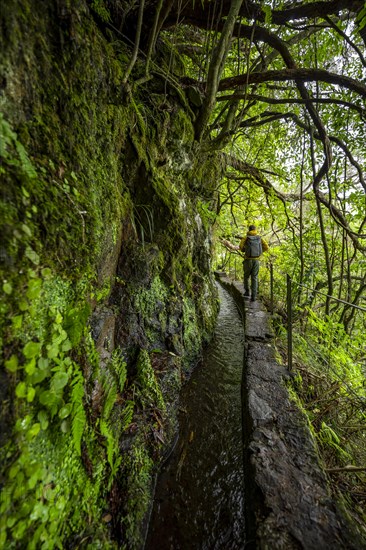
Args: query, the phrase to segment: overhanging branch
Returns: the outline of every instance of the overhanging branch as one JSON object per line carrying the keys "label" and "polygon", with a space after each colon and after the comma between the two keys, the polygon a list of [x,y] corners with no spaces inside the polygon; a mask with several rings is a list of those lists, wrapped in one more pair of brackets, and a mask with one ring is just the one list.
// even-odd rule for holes
{"label": "overhanging branch", "polygon": [[[218,90],[223,91],[231,89],[247,84],[257,84],[267,82],[293,81],[306,82],[311,82],[318,81],[336,85],[350,90],[366,98],[366,86],[361,82],[349,77],[326,71],[327,70],[312,68],[313,69],[295,68],[293,69],[271,70],[264,72],[256,72],[248,74],[244,74],[233,77],[226,78],[221,80]],[[313,100],[313,98],[307,98],[305,103]]]}
{"label": "overhanging branch", "polygon": [[250,100],[276,105],[296,104],[303,105],[309,102],[317,104],[321,104],[340,105],[356,111],[364,118],[366,115],[366,109],[348,101],[332,98],[311,98],[307,100],[304,100],[300,98],[273,98],[256,94],[243,94],[235,92],[229,95],[224,95],[217,97],[217,102],[223,101]]}

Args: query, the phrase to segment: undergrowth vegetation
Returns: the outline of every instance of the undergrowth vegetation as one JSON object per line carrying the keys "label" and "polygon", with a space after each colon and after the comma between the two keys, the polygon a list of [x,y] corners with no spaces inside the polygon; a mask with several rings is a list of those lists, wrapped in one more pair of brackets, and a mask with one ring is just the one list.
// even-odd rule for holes
{"label": "undergrowth vegetation", "polygon": [[[291,394],[306,415],[334,496],[354,524],[366,537],[366,517],[364,504],[366,497],[366,439],[365,435],[366,417],[365,350],[364,336],[360,334],[347,335],[343,325],[329,318],[325,318],[310,309],[298,309],[293,327],[293,379],[289,384]],[[277,317],[276,327],[277,335],[276,346],[283,364],[287,365],[287,332]]]}

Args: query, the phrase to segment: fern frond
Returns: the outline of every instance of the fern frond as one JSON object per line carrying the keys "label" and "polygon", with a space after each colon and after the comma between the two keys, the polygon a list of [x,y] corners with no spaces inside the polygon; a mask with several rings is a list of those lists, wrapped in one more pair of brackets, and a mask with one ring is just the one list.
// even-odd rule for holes
{"label": "fern frond", "polygon": [[81,443],[82,437],[86,422],[86,415],[82,404],[75,412],[72,421],[72,425],[73,443],[76,451],[79,456],[81,455]]}
{"label": "fern frond", "polygon": [[115,379],[111,373],[108,372],[104,374],[102,384],[104,392],[104,397],[105,397],[103,406],[102,417],[106,422],[109,418],[117,397],[117,385]]}
{"label": "fern frond", "polygon": [[127,365],[122,352],[121,348],[116,348],[112,354],[111,362],[111,366],[113,370],[116,374],[118,378],[119,385],[119,389],[121,393],[123,392],[127,377]]}
{"label": "fern frond", "polygon": [[100,422],[100,430],[102,435],[106,438],[107,442],[107,459],[110,466],[113,471],[113,459],[117,449],[116,443],[113,434],[109,425],[105,420],[101,419]]}
{"label": "fern frond", "polygon": [[100,361],[100,359],[98,351],[96,350],[95,343],[90,332],[87,332],[86,336],[85,337],[85,346],[88,360],[93,369],[94,373],[98,372]]}
{"label": "fern frond", "polygon": [[134,407],[135,403],[131,400],[127,400],[124,409],[121,414],[122,427],[122,431],[123,431],[127,430],[130,425],[132,421],[134,411]]}

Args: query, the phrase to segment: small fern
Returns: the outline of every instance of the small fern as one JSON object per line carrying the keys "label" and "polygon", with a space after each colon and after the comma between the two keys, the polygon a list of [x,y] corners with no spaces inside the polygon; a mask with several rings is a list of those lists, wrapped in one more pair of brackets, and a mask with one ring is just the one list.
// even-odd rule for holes
{"label": "small fern", "polygon": [[116,374],[118,378],[119,386],[119,390],[121,393],[123,392],[127,377],[127,365],[120,348],[116,348],[112,353],[111,366],[113,370]]}
{"label": "small fern", "polygon": [[127,430],[130,425],[132,421],[134,410],[134,402],[130,400],[127,400],[124,408],[121,414],[122,428],[123,431]]}
{"label": "small fern", "polygon": [[101,419],[100,422],[100,431],[102,435],[106,438],[107,442],[107,459],[110,466],[113,472],[114,466],[114,456],[117,450],[117,446],[110,425],[105,420]]}
{"label": "small fern", "polygon": [[88,332],[85,337],[85,344],[86,352],[88,360],[92,367],[94,373],[97,373],[99,368],[99,355],[96,349],[94,341],[90,333],[91,332]]}
{"label": "small fern", "polygon": [[104,401],[102,415],[103,420],[107,421],[109,418],[117,397],[117,384],[113,376],[110,372],[104,373],[102,384],[104,392]]}

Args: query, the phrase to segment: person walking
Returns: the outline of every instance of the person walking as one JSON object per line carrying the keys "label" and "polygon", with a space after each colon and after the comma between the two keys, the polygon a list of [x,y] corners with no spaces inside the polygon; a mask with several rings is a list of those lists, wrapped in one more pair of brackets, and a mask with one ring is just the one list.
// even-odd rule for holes
{"label": "person walking", "polygon": [[267,242],[258,234],[255,225],[250,225],[247,235],[241,239],[239,249],[245,254],[243,263],[244,271],[244,296],[250,297],[249,282],[249,278],[251,283],[251,301],[255,301],[257,296],[258,284],[259,262],[259,258],[261,254],[269,249]]}

